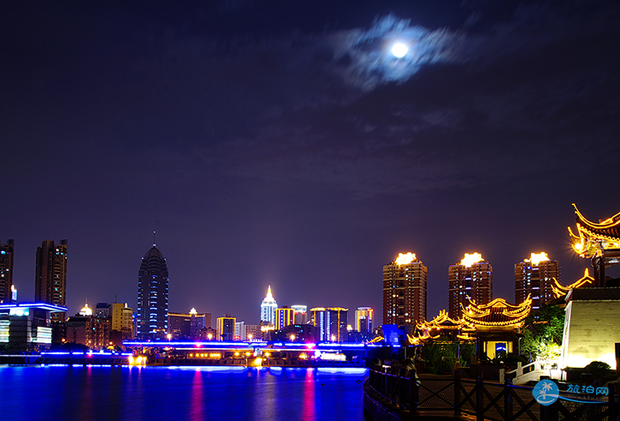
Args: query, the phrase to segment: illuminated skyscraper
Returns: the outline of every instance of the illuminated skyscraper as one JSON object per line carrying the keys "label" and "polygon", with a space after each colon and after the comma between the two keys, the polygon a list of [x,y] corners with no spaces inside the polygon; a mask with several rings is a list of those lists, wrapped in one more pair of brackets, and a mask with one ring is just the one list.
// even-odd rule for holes
{"label": "illuminated skyscraper", "polygon": [[[55,244],[54,241],[47,240],[42,242],[42,246],[38,247],[36,257],[35,288],[35,301],[66,307],[67,254],[67,240],[63,239],[60,244]],[[65,312],[55,312],[51,314],[53,322],[65,322]]]}
{"label": "illuminated skyscraper", "polygon": [[552,291],[552,285],[555,279],[560,283],[560,266],[558,262],[554,260],[550,260],[545,252],[539,253],[531,253],[530,259],[524,259],[522,262],[515,264],[515,304],[521,304],[531,293],[532,303],[532,308],[536,310],[549,301],[555,298]]}
{"label": "illuminated skyscraper", "polygon": [[287,326],[294,323],[294,316],[295,312],[292,308],[284,307],[282,308],[277,308],[275,311],[275,329],[278,330],[282,329]]}
{"label": "illuminated skyscraper", "polygon": [[168,287],[169,281],[166,261],[161,252],[157,249],[154,243],[152,248],[148,250],[142,259],[141,265],[138,274],[138,298],[137,307],[136,334],[137,338],[143,340],[147,339],[164,338],[168,332]]}
{"label": "illuminated skyscraper", "polygon": [[231,341],[234,339],[236,328],[236,318],[226,315],[227,316],[216,318],[216,341]]}
{"label": "illuminated skyscraper", "polygon": [[355,331],[363,333],[368,333],[372,332],[373,324],[373,320],[374,310],[370,307],[358,307],[355,313]]}
{"label": "illuminated skyscraper", "polygon": [[278,308],[277,303],[272,294],[270,286],[269,285],[267,294],[261,304],[261,308],[260,321],[264,323],[269,323],[267,324],[275,325],[275,310]]}
{"label": "illuminated skyscraper", "polygon": [[339,342],[347,340],[348,309],[342,308],[324,308],[320,307],[310,309],[311,319],[311,324],[315,326],[317,330],[318,341],[325,342]]}
{"label": "illuminated skyscraper", "polygon": [[405,254],[400,253],[395,261],[383,266],[383,324],[389,324],[404,325],[426,320],[427,312],[427,267],[410,252]]}
{"label": "illuminated skyscraper", "polygon": [[455,319],[459,319],[462,314],[462,309],[461,305],[466,308],[469,304],[469,298],[474,299],[477,305],[487,304],[492,301],[493,292],[492,287],[493,270],[491,265],[483,259],[480,253],[475,252],[471,254],[467,252],[461,262],[453,265],[449,266],[449,302],[448,317]]}
{"label": "illuminated skyscraper", "polygon": [[5,245],[0,242],[0,303],[9,303],[12,301],[13,271],[14,249],[14,240],[9,239]]}

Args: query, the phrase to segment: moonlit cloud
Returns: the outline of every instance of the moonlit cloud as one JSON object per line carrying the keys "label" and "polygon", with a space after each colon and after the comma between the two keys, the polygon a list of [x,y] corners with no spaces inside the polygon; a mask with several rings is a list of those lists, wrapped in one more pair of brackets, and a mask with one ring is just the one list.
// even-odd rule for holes
{"label": "moonlit cloud", "polygon": [[[335,70],[350,84],[366,90],[372,90],[378,85],[390,82],[407,82],[423,65],[444,62],[451,62],[456,58],[455,51],[462,42],[462,34],[443,29],[432,30],[416,25],[410,25],[411,21],[407,19],[400,19],[393,15],[377,18],[367,30],[357,29],[343,31],[331,35],[327,41],[334,50],[334,58],[337,65]],[[401,43],[406,44],[409,50],[401,59],[390,52],[394,43]]]}

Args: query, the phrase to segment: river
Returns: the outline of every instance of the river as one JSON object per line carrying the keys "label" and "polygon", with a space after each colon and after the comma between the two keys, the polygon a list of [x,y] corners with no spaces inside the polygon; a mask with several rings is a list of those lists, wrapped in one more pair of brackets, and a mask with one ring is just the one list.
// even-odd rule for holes
{"label": "river", "polygon": [[362,385],[368,370],[357,368],[332,369],[328,368],[274,368],[208,367],[124,367],[90,366],[0,366],[0,413],[3,420],[64,420],[68,421],[125,420],[268,420],[273,421],[294,420],[363,421]]}

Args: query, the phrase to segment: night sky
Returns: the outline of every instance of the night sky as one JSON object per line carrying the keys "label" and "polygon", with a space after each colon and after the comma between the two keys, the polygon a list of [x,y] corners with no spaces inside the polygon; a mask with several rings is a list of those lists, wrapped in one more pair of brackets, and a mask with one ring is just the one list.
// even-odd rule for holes
{"label": "night sky", "polygon": [[[279,305],[340,306],[353,310],[359,306],[373,306],[381,323],[382,267],[400,252],[414,251],[429,269],[429,319],[447,306],[447,267],[461,260],[465,252],[479,251],[494,267],[494,296],[514,301],[514,264],[542,250],[561,263],[563,284],[577,280],[589,263],[571,253],[566,226],[574,226],[573,201],[590,220],[604,219],[620,211],[618,188],[620,108],[620,6],[617,1],[352,1],[300,1],[230,0],[207,2],[48,2],[3,2],[0,9],[0,117],[1,167],[0,240],[15,239],[14,281],[21,301],[33,300],[36,247],[44,240],[68,239],[68,314],[75,314],[85,303],[123,301],[136,308],[139,261],[153,243],[153,230],[157,230],[157,246],[166,257],[170,276],[170,312],[187,312],[192,307],[217,317],[228,313],[249,324],[258,324],[260,304],[270,284]],[[388,52],[394,41],[405,41],[411,50],[400,60]]]}

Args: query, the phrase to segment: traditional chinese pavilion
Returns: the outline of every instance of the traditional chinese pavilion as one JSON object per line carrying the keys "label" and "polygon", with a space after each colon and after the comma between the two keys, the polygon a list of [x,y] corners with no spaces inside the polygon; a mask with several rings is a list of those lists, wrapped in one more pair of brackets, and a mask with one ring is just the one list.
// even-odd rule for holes
{"label": "traditional chinese pavilion", "polygon": [[576,233],[575,235],[569,226],[568,228],[572,246],[575,252],[583,258],[591,258],[594,269],[594,287],[605,287],[605,266],[620,264],[620,212],[607,219],[595,223],[588,220],[580,213],[575,204],[574,205],[576,217]]}
{"label": "traditional chinese pavilion", "polygon": [[463,319],[475,328],[477,341],[477,356],[485,355],[491,359],[518,351],[518,339],[520,335],[520,329],[523,325],[525,319],[530,313],[533,301],[529,295],[526,300],[518,305],[509,304],[503,298],[498,298],[485,305],[477,305],[474,301],[470,301],[470,305],[463,311]]}
{"label": "traditional chinese pavilion", "polygon": [[617,280],[611,281],[605,277],[605,269],[610,266],[620,264],[620,213],[597,223],[587,220],[574,205],[576,217],[576,234],[568,227],[573,250],[581,257],[591,259],[595,277],[590,277],[587,269],[581,281],[582,285],[572,285],[565,289],[559,288],[557,292],[565,292],[565,323],[561,354],[562,364],[568,367],[584,367],[592,361],[602,361],[608,363],[612,368],[616,368],[615,344],[620,342],[620,287]]}
{"label": "traditional chinese pavilion", "polygon": [[436,339],[444,338],[449,341],[457,340],[464,341],[477,340],[477,354],[479,358],[485,356],[491,359],[517,351],[520,329],[523,325],[524,319],[531,313],[532,299],[528,296],[524,302],[518,305],[512,305],[508,303],[504,299],[498,298],[487,304],[477,305],[473,299],[463,311],[463,317],[459,320],[450,318],[445,310],[441,311],[437,317],[428,322],[416,323],[416,334],[408,337],[411,345],[419,345],[430,339]]}

